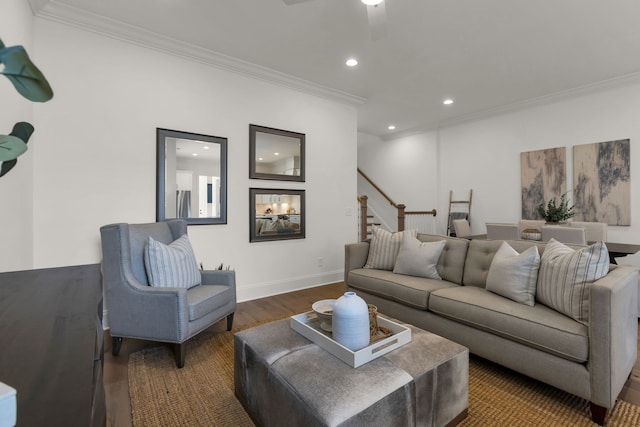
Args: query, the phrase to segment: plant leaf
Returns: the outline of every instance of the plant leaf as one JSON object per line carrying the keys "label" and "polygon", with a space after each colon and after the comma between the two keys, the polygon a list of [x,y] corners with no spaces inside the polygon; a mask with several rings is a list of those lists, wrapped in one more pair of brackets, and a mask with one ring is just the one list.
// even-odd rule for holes
{"label": "plant leaf", "polygon": [[26,144],[29,140],[34,131],[34,127],[30,123],[26,122],[17,122],[14,126],[12,131],[10,135],[18,138],[22,140]]}
{"label": "plant leaf", "polygon": [[0,177],[4,176],[7,173],[17,164],[17,159],[14,159],[9,161],[5,161],[1,163],[0,172]]}
{"label": "plant leaf", "polygon": [[1,73],[5,75],[13,84],[17,91],[23,96],[29,100],[36,102],[45,102],[49,100],[53,97],[53,92],[48,82],[42,73],[31,61],[24,47],[20,46],[14,46],[0,49],[0,61],[5,66]]}
{"label": "plant leaf", "polygon": [[0,161],[7,161],[14,160],[22,154],[27,151],[27,147],[26,143],[19,138],[15,136],[5,135],[0,135]]}

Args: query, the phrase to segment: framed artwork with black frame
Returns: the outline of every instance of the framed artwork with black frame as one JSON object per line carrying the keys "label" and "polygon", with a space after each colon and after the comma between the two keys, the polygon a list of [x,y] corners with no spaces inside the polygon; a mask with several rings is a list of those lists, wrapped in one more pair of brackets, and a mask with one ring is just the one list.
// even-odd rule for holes
{"label": "framed artwork with black frame", "polygon": [[305,182],[305,134],[250,124],[250,153],[249,178],[254,179],[260,179]]}
{"label": "framed artwork with black frame", "polygon": [[249,188],[250,218],[250,242],[298,239],[305,239],[305,190]]}

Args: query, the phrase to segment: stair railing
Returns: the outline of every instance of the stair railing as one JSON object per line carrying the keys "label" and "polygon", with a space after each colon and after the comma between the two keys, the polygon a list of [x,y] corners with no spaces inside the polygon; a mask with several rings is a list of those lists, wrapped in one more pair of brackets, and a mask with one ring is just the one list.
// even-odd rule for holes
{"label": "stair railing", "polygon": [[[398,231],[402,231],[405,230],[405,220],[408,216],[415,217],[427,215],[434,217],[437,215],[437,210],[433,209],[429,211],[406,211],[406,206],[403,204],[397,204],[358,167],[357,171],[365,180],[397,210],[397,221]],[[368,209],[367,202],[368,198],[365,194],[357,197],[360,204],[360,234],[361,240],[366,239],[369,233],[367,221],[367,213]]]}

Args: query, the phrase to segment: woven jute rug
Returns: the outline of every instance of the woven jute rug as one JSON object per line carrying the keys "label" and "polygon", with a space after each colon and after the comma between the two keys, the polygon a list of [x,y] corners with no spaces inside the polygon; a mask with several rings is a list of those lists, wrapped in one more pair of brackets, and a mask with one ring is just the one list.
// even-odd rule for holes
{"label": "woven jute rug", "polygon": [[[145,349],[130,355],[128,366],[129,390],[132,408],[133,427],[154,426],[211,426],[230,427],[253,426],[252,422],[234,395],[233,376],[233,334],[229,332],[210,333],[206,332],[188,341],[185,366],[181,369],[176,369],[174,356],[170,348],[165,346]],[[520,426],[524,427],[543,426],[597,426],[590,421],[589,403],[584,400],[479,358],[470,356],[469,415],[459,426]],[[640,426],[640,407],[619,400],[607,417],[606,425],[611,427],[624,426]]]}

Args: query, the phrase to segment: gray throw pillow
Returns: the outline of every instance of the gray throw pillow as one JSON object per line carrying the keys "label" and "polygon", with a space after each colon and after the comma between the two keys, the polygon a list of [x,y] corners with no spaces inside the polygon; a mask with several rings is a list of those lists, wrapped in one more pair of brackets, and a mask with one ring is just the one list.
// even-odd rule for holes
{"label": "gray throw pillow", "polygon": [[606,245],[602,242],[575,251],[552,238],[546,246],[541,258],[536,297],[538,301],[586,325],[589,317],[589,284],[605,276],[609,270],[609,255]]}
{"label": "gray throw pillow", "polygon": [[398,252],[404,236],[416,238],[417,233],[416,229],[399,232],[392,233],[377,226],[372,226],[372,236],[367,261],[364,268],[387,270],[393,270]]}
{"label": "gray throw pillow", "polygon": [[414,237],[405,236],[402,241],[393,272],[397,274],[401,274],[436,279],[440,280],[441,278],[436,268],[437,264],[446,244],[445,240],[433,242],[422,242],[418,239]]}
{"label": "gray throw pillow", "polygon": [[149,285],[155,287],[172,287],[189,288],[201,284],[201,274],[190,242],[186,234],[167,245],[157,241],[151,237],[148,237],[144,252],[144,259]]}
{"label": "gray throw pillow", "polygon": [[520,253],[511,247],[507,242],[503,242],[495,254],[490,266],[486,281],[486,289],[499,295],[517,302],[531,306],[535,305],[535,300],[536,286],[540,262],[540,256],[537,247],[533,246]]}

